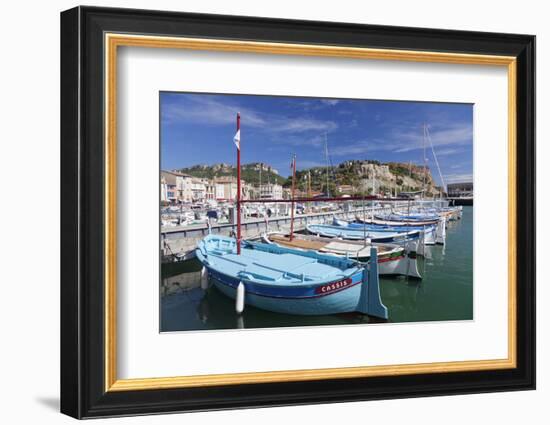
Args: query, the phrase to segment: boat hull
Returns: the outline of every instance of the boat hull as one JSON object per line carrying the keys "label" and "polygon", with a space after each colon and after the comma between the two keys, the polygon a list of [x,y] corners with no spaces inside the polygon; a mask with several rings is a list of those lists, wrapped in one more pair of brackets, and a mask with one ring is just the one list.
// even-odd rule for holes
{"label": "boat hull", "polygon": [[[325,315],[352,312],[356,311],[361,289],[361,273],[351,278],[353,282],[348,286],[329,293],[315,293],[315,289],[300,294],[296,293],[294,297],[278,295],[274,293],[267,293],[254,285],[245,283],[245,303],[256,308],[278,313],[297,315]],[[237,286],[241,282],[232,277],[208,268],[209,277],[216,288],[225,295],[235,300],[237,295]],[[330,283],[336,285],[339,281]]]}
{"label": "boat hull", "polygon": [[[359,231],[362,230],[363,226],[366,226],[367,231],[386,231],[403,232],[403,226],[397,226],[361,223],[351,223],[341,220],[334,220],[334,225]],[[406,229],[410,231],[418,230],[423,236],[423,243],[427,245],[435,245],[437,240],[437,226],[433,225],[428,225],[424,226],[407,226]]]}
{"label": "boat hull", "polygon": [[437,225],[439,220],[430,220],[424,221],[406,220],[404,219],[400,220],[398,219],[390,220],[386,218],[379,218],[367,219],[363,220],[360,216],[356,216],[356,221],[360,223],[364,223],[378,225],[396,226],[403,227],[428,226],[433,225]]}
{"label": "boat hull", "polygon": [[[328,254],[353,259],[361,263],[366,264],[370,261],[370,249],[361,247],[357,250],[350,249],[346,251],[346,248],[357,248],[358,242],[347,242],[348,246],[344,242],[342,247],[336,247],[332,246],[333,239],[328,238],[324,239],[311,236],[301,235],[295,235],[293,242],[286,239],[281,240],[276,238],[277,234],[272,235],[266,234],[262,235],[262,239],[265,243],[274,244],[281,246],[286,246],[297,249],[303,249],[316,250],[323,254]],[[393,248],[389,251],[384,252],[383,247],[389,246],[376,244],[378,252],[378,269],[380,275],[402,275],[420,279],[422,278],[418,270],[417,263],[417,255],[415,251],[407,253],[406,249],[390,245]],[[314,242],[320,240],[326,241],[326,243],[320,246],[299,244],[301,238],[308,238]]]}
{"label": "boat hull", "polygon": [[[418,269],[416,253],[412,252],[410,253],[397,256],[387,257],[379,257],[378,260],[379,276],[405,276],[417,279],[423,279]],[[365,264],[369,261],[368,257],[363,258],[361,257],[357,260]]]}
{"label": "boat hull", "polygon": [[378,260],[379,274],[393,276],[401,275],[411,277],[417,279],[422,279],[418,269],[416,253],[411,253],[397,257],[381,258]]}
{"label": "boat hull", "polygon": [[361,240],[368,239],[374,243],[398,243],[410,240],[418,240],[421,232],[417,230],[413,231],[393,232],[385,232],[381,231],[377,232],[364,232],[358,229],[348,229],[340,226],[320,225],[309,225],[305,227],[309,234],[332,238],[339,238],[345,240]]}
{"label": "boat hull", "polygon": [[[221,292],[235,300],[236,312],[240,314],[245,304],[273,312],[298,315],[323,315],[357,311],[361,313],[387,319],[389,314],[380,297],[376,248],[371,250],[372,262],[367,266],[359,265],[356,261],[345,258],[337,258],[319,253],[288,248],[275,245],[248,241],[242,242],[241,253],[237,252],[237,243],[235,239],[217,235],[208,235],[197,244],[196,257],[204,265],[203,276],[210,279]],[[208,282],[205,278],[205,289]]]}

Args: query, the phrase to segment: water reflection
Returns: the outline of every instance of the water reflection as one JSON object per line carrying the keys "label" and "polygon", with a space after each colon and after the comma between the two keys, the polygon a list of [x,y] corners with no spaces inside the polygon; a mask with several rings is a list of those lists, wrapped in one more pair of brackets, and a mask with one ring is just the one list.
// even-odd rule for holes
{"label": "water reflection", "polygon": [[[236,314],[234,301],[221,293],[211,284],[206,291],[200,288],[200,283],[184,289],[175,289],[162,297],[162,331],[196,330],[203,329],[234,329],[322,325],[360,323],[367,323],[375,319],[364,315],[356,313],[343,314],[326,316],[306,316],[279,314],[258,309],[247,305],[241,315]],[[180,288],[180,285],[171,284],[171,288]],[[182,325],[186,326],[182,330]]]}

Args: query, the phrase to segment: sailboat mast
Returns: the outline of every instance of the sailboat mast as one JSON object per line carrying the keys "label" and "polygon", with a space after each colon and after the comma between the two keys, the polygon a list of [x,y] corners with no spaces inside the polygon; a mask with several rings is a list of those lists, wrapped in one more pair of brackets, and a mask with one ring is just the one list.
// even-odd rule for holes
{"label": "sailboat mast", "polygon": [[435,163],[438,170],[438,173],[441,181],[442,190],[441,190],[440,191],[440,197],[442,197],[442,191],[443,189],[446,193],[446,186],[437,157],[435,151],[430,135],[429,130],[430,129],[426,128],[426,134],[428,141],[430,144],[431,149],[434,160]]}
{"label": "sailboat mast", "polygon": [[294,223],[294,216],[295,206],[294,202],[295,194],[295,188],[296,166],[296,156],[295,154],[293,158],[292,169],[292,173],[293,171],[292,178],[291,200],[291,217],[290,230],[289,241],[293,241]]}
{"label": "sailboat mast", "polygon": [[237,135],[236,139],[238,139],[237,150],[237,200],[236,204],[237,210],[237,254],[240,255],[241,253],[241,202],[241,176],[240,141],[240,113],[237,113],[237,123],[236,121],[237,129]]}
{"label": "sailboat mast", "polygon": [[[308,171],[307,178],[307,197],[310,198],[312,197],[311,188],[311,171]],[[306,205],[308,205],[307,209],[307,213],[311,211],[311,207],[310,209],[309,204]]]}
{"label": "sailboat mast", "polygon": [[426,197],[426,192],[425,194],[426,188],[426,177],[427,173],[426,154],[426,125],[424,122],[423,129],[423,156],[424,166],[423,187],[423,196]]}
{"label": "sailboat mast", "polygon": [[[375,196],[374,192],[376,190],[374,182],[374,163],[371,163],[372,169],[372,173],[371,177],[372,183],[372,196]],[[373,220],[374,220],[374,201],[371,201],[370,206],[371,204],[370,215],[370,219]]]}
{"label": "sailboat mast", "polygon": [[364,246],[366,246],[366,220],[365,201],[365,196],[364,194],[362,201],[363,219],[363,234]]}
{"label": "sailboat mast", "polygon": [[372,194],[374,197],[375,193],[375,177],[374,173],[375,173],[374,163],[371,163],[372,172],[371,176]]}
{"label": "sailboat mast", "polygon": [[[412,162],[413,161],[409,160],[409,178],[412,179]],[[407,190],[411,190],[411,189],[408,185],[406,188]]]}

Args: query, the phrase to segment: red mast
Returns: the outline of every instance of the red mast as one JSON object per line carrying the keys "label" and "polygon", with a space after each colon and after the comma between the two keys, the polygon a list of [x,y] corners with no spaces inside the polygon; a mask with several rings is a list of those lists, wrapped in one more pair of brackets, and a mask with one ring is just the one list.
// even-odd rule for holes
{"label": "red mast", "polygon": [[240,154],[240,113],[237,113],[237,132],[235,138],[235,142],[237,146],[237,200],[236,204],[237,210],[237,254],[240,255],[241,253],[241,207],[240,203],[241,199],[241,177]]}
{"label": "red mast", "polygon": [[295,192],[295,186],[296,164],[296,155],[294,155],[293,159],[292,168],[293,172],[292,179],[291,200],[291,214],[290,233],[289,240],[291,241],[293,240],[294,220],[294,212],[295,208],[294,204]]}

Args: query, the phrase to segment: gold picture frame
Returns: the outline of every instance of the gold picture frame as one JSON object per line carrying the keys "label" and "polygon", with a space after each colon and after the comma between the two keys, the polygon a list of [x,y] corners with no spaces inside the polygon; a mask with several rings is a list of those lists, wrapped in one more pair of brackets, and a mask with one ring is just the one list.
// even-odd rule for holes
{"label": "gold picture frame", "polygon": [[[105,312],[106,340],[105,360],[106,366],[105,391],[116,391],[162,389],[189,387],[333,379],[448,372],[472,371],[514,368],[516,364],[516,323],[515,319],[516,299],[516,184],[516,161],[515,157],[516,145],[515,120],[516,114],[516,58],[511,56],[499,56],[418,51],[325,46],[241,41],[167,37],[106,33],[105,38],[105,63],[106,81],[105,92],[107,125],[105,134],[107,173],[105,190],[106,216],[106,241]],[[117,52],[119,47],[139,47],[268,54],[314,56],[348,58],[363,60],[386,60],[494,66],[506,67],[508,75],[508,171],[509,175],[508,188],[509,258],[508,269],[508,358],[504,359],[376,366],[225,374],[190,376],[181,376],[165,378],[116,379],[116,177],[116,134]]]}

